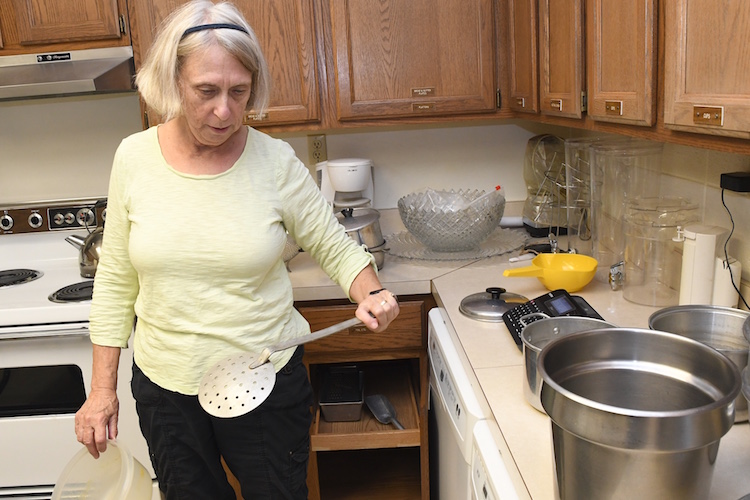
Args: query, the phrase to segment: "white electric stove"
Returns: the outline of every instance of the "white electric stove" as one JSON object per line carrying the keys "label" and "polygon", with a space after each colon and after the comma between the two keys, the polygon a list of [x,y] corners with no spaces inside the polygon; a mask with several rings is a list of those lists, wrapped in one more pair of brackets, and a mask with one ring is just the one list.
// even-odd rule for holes
{"label": "white electric stove", "polygon": [[[74,433],[74,415],[91,389],[92,349],[88,334],[88,319],[93,280],[80,277],[78,260],[79,251],[64,239],[72,233],[86,237],[88,225],[105,216],[104,210],[92,211],[87,222],[84,218],[96,200],[50,202],[0,208],[0,434],[2,442],[0,449],[0,499],[48,499],[64,467],[81,448]],[[148,470],[154,479],[153,498],[158,499],[159,495],[146,444],[141,434],[130,388],[132,360],[132,348],[121,352],[118,382],[120,409],[118,443],[127,447]],[[70,289],[65,302],[52,301],[49,296],[63,289]]]}

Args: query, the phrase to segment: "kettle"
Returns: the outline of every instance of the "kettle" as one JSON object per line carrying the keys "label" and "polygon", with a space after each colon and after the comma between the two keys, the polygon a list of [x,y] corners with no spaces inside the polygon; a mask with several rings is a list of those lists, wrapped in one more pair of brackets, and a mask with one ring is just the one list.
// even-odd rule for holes
{"label": "kettle", "polygon": [[[64,239],[69,243],[79,249],[79,261],[80,275],[84,278],[94,278],[99,261],[104,230],[103,223],[99,224],[84,237],[76,235],[70,235]],[[93,207],[94,213],[98,207],[106,207],[106,200],[100,200]]]}

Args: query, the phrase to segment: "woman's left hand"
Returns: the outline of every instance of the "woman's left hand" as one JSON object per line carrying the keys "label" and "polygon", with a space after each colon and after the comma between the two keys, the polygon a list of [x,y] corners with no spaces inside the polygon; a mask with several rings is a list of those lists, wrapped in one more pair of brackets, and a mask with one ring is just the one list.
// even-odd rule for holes
{"label": "woman's left hand", "polygon": [[360,319],[365,326],[371,330],[376,332],[380,332],[386,329],[391,322],[398,316],[400,310],[397,297],[385,288],[376,293],[368,294],[364,300],[360,301],[356,313],[356,317]]}
{"label": "woman's left hand", "polygon": [[369,330],[380,332],[386,329],[399,313],[399,305],[396,295],[384,288],[378,278],[373,266],[367,265],[354,280],[350,288],[350,295],[358,304],[356,315]]}

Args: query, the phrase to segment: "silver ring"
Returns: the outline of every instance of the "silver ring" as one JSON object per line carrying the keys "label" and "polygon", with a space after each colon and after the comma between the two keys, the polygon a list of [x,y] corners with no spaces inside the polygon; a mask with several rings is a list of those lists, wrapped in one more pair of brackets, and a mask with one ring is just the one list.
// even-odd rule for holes
{"label": "silver ring", "polygon": [[380,304],[381,306],[385,306],[383,305],[387,304],[387,300],[383,300]]}

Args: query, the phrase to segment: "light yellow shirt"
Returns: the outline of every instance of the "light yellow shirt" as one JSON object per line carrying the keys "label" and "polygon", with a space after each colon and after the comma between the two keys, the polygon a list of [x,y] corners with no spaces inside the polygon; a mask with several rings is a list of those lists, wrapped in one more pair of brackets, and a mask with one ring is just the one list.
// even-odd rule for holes
{"label": "light yellow shirt", "polygon": [[[358,273],[375,260],[345,234],[305,167],[288,144],[250,128],[245,149],[235,164],[228,171],[215,175],[191,175],[178,172],[167,164],[158,145],[157,126],[124,139],[115,154],[111,176],[101,258],[97,269],[90,319],[90,333],[93,344],[125,348],[137,316],[134,341],[134,361],[153,382],[168,390],[195,396],[203,373],[220,360],[240,351],[260,352],[266,347],[309,332],[309,325],[293,307],[292,286],[282,259],[287,230],[304,250],[312,255],[325,272],[347,292]],[[277,371],[286,364],[295,349],[289,349],[271,356]]]}

